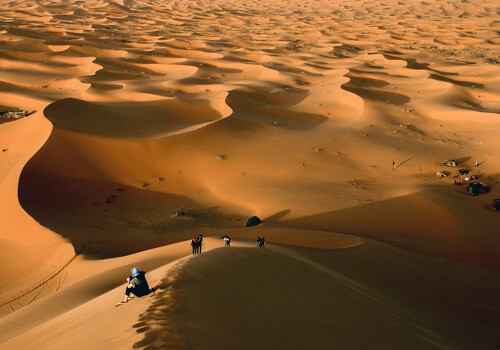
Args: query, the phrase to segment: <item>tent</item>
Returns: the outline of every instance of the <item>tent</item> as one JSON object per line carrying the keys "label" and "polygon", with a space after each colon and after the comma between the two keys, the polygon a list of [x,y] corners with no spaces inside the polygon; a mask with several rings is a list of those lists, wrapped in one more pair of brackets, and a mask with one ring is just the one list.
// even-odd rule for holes
{"label": "tent", "polygon": [[500,198],[498,199],[493,199],[493,208],[496,210],[500,210]]}
{"label": "tent", "polygon": [[467,185],[466,189],[469,195],[474,196],[484,193],[489,191],[489,187],[483,183],[481,182],[475,182],[468,185]]}

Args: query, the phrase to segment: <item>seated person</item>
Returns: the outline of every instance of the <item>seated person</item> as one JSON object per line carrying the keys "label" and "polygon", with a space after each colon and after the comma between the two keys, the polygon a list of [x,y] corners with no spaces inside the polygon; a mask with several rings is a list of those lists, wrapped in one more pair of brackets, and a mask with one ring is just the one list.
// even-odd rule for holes
{"label": "seated person", "polygon": [[141,297],[146,295],[154,291],[150,289],[147,281],[145,277],[145,272],[141,271],[136,268],[131,269],[132,276],[127,277],[128,286],[127,286],[124,299],[117,304],[124,304],[129,300],[133,298],[133,296]]}

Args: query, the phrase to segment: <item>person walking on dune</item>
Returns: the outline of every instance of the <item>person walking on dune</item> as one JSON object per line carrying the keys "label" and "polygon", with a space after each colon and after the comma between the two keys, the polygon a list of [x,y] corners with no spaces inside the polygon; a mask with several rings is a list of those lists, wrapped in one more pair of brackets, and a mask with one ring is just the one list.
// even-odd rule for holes
{"label": "person walking on dune", "polygon": [[198,242],[196,238],[197,237],[193,237],[191,242],[192,250],[192,254],[195,255],[197,254],[198,250]]}
{"label": "person walking on dune", "polygon": [[197,246],[198,254],[201,254],[202,246],[203,236],[200,234],[197,238],[198,245]]}
{"label": "person walking on dune", "polygon": [[117,306],[123,304],[127,302],[135,296],[140,297],[144,296],[155,291],[150,288],[147,281],[145,276],[145,272],[141,271],[134,267],[131,271],[132,275],[126,278],[128,284],[126,288],[124,299],[117,304]]}
{"label": "person walking on dune", "polygon": [[226,247],[230,246],[231,240],[229,236],[226,235],[222,237],[224,241],[225,245],[225,247]]}
{"label": "person walking on dune", "polygon": [[265,238],[263,237],[258,236],[257,241],[257,246],[260,247],[264,247],[264,246],[266,242]]}

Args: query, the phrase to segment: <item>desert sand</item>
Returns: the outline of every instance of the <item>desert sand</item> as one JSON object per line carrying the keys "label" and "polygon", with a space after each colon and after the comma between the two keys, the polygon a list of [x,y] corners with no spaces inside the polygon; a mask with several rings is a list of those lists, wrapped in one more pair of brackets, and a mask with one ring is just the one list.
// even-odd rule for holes
{"label": "desert sand", "polygon": [[[0,112],[24,110],[29,115],[20,119],[0,118],[0,349],[123,349],[127,348],[244,349],[370,349],[494,349],[500,345],[500,213],[492,210],[492,200],[500,196],[500,6],[494,0],[282,1],[160,1],[156,0],[0,1]],[[145,271],[156,293],[118,307],[129,271],[134,265]],[[470,197],[458,169],[466,169],[489,187],[490,192]],[[205,235],[203,254],[193,257],[188,240],[199,233]],[[256,214],[264,223],[245,229],[246,219]],[[265,248],[256,248],[255,238],[261,234],[270,242]],[[232,247],[223,248],[223,233],[235,239]],[[443,160],[456,160],[457,167],[445,167]]]}

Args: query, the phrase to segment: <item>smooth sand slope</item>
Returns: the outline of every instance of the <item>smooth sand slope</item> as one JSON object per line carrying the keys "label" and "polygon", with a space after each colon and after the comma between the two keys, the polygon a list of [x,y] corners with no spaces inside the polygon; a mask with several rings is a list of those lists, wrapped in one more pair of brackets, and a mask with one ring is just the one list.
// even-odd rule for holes
{"label": "smooth sand slope", "polygon": [[[192,259],[190,255],[148,273],[150,284],[159,288],[154,296],[145,297],[116,308],[112,305],[123,293],[123,285],[99,296],[94,291],[120,273],[118,268],[100,273],[82,283],[75,284],[3,319],[0,323],[6,348],[83,349],[89,346],[100,348],[197,349],[313,348],[322,349],[396,348],[415,349],[486,349],[496,346],[496,330],[500,321],[498,314],[498,275],[469,267],[463,264],[407,252],[370,240],[331,234],[328,241],[335,249],[307,248],[270,244],[260,249],[247,240],[233,241],[232,247],[223,248],[221,239],[206,239],[203,254]],[[144,254],[163,254],[163,261],[188,252],[185,242]],[[27,325],[25,313],[33,315],[45,314],[46,320],[32,319]],[[144,253],[117,261],[140,261]],[[76,299],[72,305],[61,305],[60,300]]]}
{"label": "smooth sand slope", "polygon": [[[80,349],[91,347],[98,348],[126,348],[131,346],[133,342],[141,340],[141,334],[137,334],[132,326],[153,298],[145,297],[117,308],[116,303],[124,297],[126,273],[134,266],[139,266],[147,272],[147,277],[151,287],[164,288],[161,281],[166,274],[174,274],[172,267],[179,264],[179,259],[189,256],[190,248],[186,241],[164,247],[123,257],[101,261],[75,261],[68,269],[69,276],[78,276],[79,281],[67,281],[69,286],[0,320],[0,341],[2,348],[13,349],[25,348]],[[215,246],[209,239],[203,247],[208,250]]]}
{"label": "smooth sand slope", "polygon": [[[500,198],[500,11],[496,0],[313,1],[157,1],[153,0],[93,1],[0,1],[0,111],[25,110],[31,115],[21,120],[0,119],[0,271],[0,346],[54,348],[100,346],[104,348],[179,346],[201,348],[230,348],[243,337],[248,348],[281,343],[347,348],[409,344],[415,348],[493,348],[500,344],[492,335],[499,328],[497,295],[500,266],[500,214],[489,209],[494,198]],[[179,278],[166,281],[161,298],[137,302],[130,314],[113,307],[129,269],[136,265],[154,273],[158,284],[170,268],[173,262]],[[257,251],[243,240],[235,251],[217,250],[181,265],[175,262],[189,254],[188,238],[200,234],[254,240],[257,234],[288,247]],[[164,301],[183,311],[167,321],[174,329],[137,333],[131,328],[139,316],[149,323]],[[492,189],[476,198],[465,195],[465,184],[454,186],[458,169],[467,169]],[[230,302],[242,306],[220,314],[228,323],[216,323],[211,317],[224,306],[215,294],[231,288]],[[304,331],[284,340],[275,327],[277,318],[287,320],[285,329],[301,326]],[[251,289],[268,297],[260,317],[248,316],[258,301]],[[256,268],[246,272],[260,283],[251,285],[238,273],[244,261]],[[242,228],[248,216],[258,215],[265,223],[254,228]],[[284,267],[296,273],[295,282],[276,272]],[[273,331],[251,338],[261,323]],[[359,323],[367,333],[353,334],[347,330]],[[186,301],[167,288],[185,288]],[[442,166],[445,159],[457,160],[457,168]],[[221,336],[221,327],[230,327],[232,336]],[[193,310],[198,304],[205,314],[196,318]],[[203,334],[198,340],[188,337],[195,329]],[[437,178],[436,171],[449,172],[448,178]],[[200,294],[214,297],[201,305]],[[206,247],[218,247],[222,242],[214,239]],[[287,301],[301,299],[294,310]],[[90,344],[88,333],[101,341]],[[349,321],[342,326],[336,316]]]}
{"label": "smooth sand slope", "polygon": [[[28,160],[44,142],[50,133],[50,124],[40,114],[31,116],[27,119],[0,125],[0,139],[4,150],[1,154],[0,177],[0,216],[1,228],[0,245],[4,251],[0,260],[2,266],[1,270],[5,277],[0,285],[0,314],[11,312],[34,298],[35,294],[31,293],[17,303],[5,303],[17,297],[34,286],[46,281],[75,255],[73,247],[60,236],[41,226],[22,209],[18,201],[17,192],[19,175],[23,167]],[[52,292],[57,286],[57,281],[48,283],[47,290]]]}
{"label": "smooth sand slope", "polygon": [[[489,279],[499,276],[480,273],[440,259],[430,260],[419,255],[411,254],[371,241],[360,240],[356,246],[343,249],[311,249],[269,245],[265,248],[222,248],[188,261],[182,268],[175,284],[174,303],[170,295],[163,297],[163,304],[150,308],[142,325],[145,338],[136,345],[154,345],[159,349],[158,339],[163,339],[165,344],[169,345],[169,328],[162,326],[166,320],[169,327],[176,327],[186,348],[223,349],[287,348],[344,349],[374,348],[437,349],[489,348],[496,344],[495,330],[499,323],[497,294],[499,290],[498,284]],[[169,313],[157,313],[164,306],[171,309]]]}

